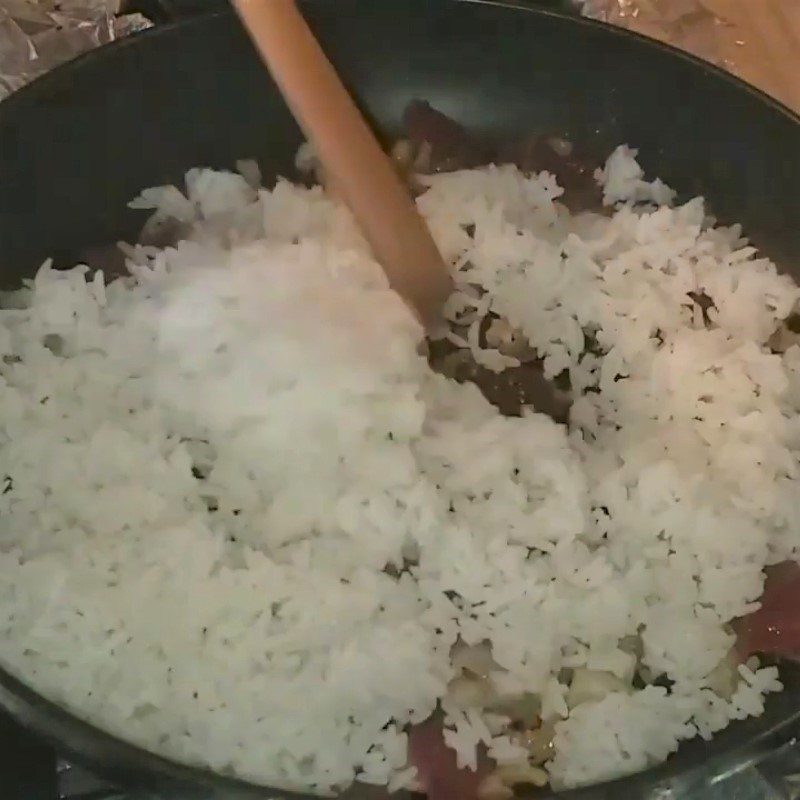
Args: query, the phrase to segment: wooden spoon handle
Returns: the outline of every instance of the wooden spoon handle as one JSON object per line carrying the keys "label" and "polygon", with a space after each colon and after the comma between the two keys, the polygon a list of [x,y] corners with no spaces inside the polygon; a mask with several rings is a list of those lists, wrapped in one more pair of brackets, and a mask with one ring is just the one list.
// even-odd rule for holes
{"label": "wooden spoon handle", "polygon": [[292,0],[231,0],[298,122],[313,145],[322,164],[355,217],[387,275],[390,283],[426,324],[433,322],[452,287],[449,272],[428,230],[406,188]]}

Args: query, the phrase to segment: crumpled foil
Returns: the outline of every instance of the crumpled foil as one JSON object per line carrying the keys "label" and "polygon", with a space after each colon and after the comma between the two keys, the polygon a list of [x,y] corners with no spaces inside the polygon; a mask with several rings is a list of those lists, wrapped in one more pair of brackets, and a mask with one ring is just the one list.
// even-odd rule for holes
{"label": "crumpled foil", "polygon": [[735,24],[715,11],[713,4],[710,0],[575,0],[584,15],[624,27],[666,42],[734,72],[739,72],[735,57],[736,49],[747,45],[744,36]]}
{"label": "crumpled foil", "polygon": [[40,75],[58,65],[94,48],[150,26],[150,21],[140,14],[120,14],[120,0],[4,0],[0,0],[0,100]]}

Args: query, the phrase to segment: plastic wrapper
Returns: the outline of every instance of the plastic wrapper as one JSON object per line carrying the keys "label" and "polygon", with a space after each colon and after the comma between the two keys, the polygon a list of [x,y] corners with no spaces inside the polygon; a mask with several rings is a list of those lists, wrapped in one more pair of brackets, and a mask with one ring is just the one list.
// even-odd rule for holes
{"label": "plastic wrapper", "polygon": [[0,99],[15,91],[36,77],[82,53],[136,31],[149,27],[150,22],[140,14],[119,14],[120,0],[0,0]]}

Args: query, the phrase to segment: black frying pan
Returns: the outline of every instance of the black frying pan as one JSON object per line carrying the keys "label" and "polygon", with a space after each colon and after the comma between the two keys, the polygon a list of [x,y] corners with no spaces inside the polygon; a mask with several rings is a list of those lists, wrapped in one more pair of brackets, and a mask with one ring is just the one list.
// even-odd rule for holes
{"label": "black frying pan", "polygon": [[[400,134],[403,109],[411,99],[424,98],[477,133],[500,142],[537,132],[563,136],[602,156],[623,141],[639,148],[642,165],[688,195],[703,193],[721,221],[741,221],[756,244],[800,279],[800,119],[759,92],[699,61],[627,32],[518,4],[446,0],[309,0],[304,7],[310,22],[358,100],[387,139]],[[265,175],[289,174],[302,137],[231,13],[218,13],[179,21],[91,53],[39,80],[0,105],[0,285],[12,289],[48,255],[66,266],[120,239],[135,239],[143,220],[125,204],[144,187],[180,180],[186,169],[197,164],[228,169],[239,158],[257,157]],[[101,773],[132,786],[161,791],[171,798],[248,798],[286,796],[162,760],[119,741],[61,711],[0,670],[0,705],[14,718]],[[734,725],[709,743],[691,742],[666,764],[635,777],[565,795],[577,799],[656,797],[669,789],[701,797],[718,775],[745,768],[780,746],[779,757],[790,758],[789,742],[800,729],[800,673],[786,666],[783,675],[788,691],[771,699],[763,717]],[[386,796],[367,787],[356,787],[347,796],[360,800]]]}

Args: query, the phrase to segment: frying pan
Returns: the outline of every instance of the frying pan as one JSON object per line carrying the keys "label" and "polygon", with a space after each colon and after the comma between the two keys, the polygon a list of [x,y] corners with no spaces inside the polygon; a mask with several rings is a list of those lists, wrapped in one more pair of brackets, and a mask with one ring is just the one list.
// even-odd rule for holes
{"label": "frying pan", "polygon": [[[800,119],[759,92],[708,65],[636,35],[525,3],[460,0],[307,0],[303,11],[364,110],[387,140],[401,133],[402,112],[408,102],[421,97],[483,137],[504,142],[535,131],[561,136],[603,155],[624,141],[639,148],[643,168],[689,195],[704,194],[720,222],[741,221],[754,242],[787,270],[800,277]],[[0,105],[0,286],[12,289],[50,255],[59,266],[96,258],[97,248],[137,236],[143,220],[125,204],[144,187],[181,180],[185,170],[195,164],[229,169],[238,158],[258,158],[264,175],[291,174],[300,133],[231,13],[206,0],[190,3],[206,11],[97,50],[41,78]],[[670,761],[641,775],[560,795],[575,800],[702,795],[722,776],[765,763],[764,772],[779,771],[800,757],[791,747],[800,727],[800,671],[788,665],[782,671],[787,691],[770,699],[763,717],[735,724],[708,743],[688,742]],[[59,750],[119,783],[176,798],[230,798],[301,797],[252,786],[225,776],[177,765],[119,741],[55,707],[12,676],[0,670],[0,706],[17,721],[55,744]],[[346,796],[355,800],[386,797],[381,790],[357,785]]]}

